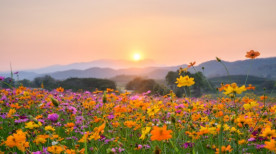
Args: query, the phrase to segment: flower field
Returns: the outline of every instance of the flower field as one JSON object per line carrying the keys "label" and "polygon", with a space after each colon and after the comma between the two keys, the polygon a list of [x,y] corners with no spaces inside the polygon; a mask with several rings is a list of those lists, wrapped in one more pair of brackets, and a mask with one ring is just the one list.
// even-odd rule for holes
{"label": "flower field", "polygon": [[[239,85],[233,83],[223,85],[218,88],[219,97],[211,98],[205,96],[198,98],[189,97],[177,98],[172,91],[164,96],[153,96],[148,92],[141,94],[131,94],[127,92],[120,93],[112,89],[104,91],[98,91],[73,92],[69,90],[65,90],[61,87],[51,91],[40,88],[29,88],[21,86],[16,88],[0,89],[0,109],[1,113],[0,124],[0,153],[23,153],[44,154],[51,153],[55,154],[64,153],[68,154],[83,153],[200,153],[276,153],[276,133],[275,129],[276,109],[275,101],[264,95],[258,97],[243,94],[255,88],[251,85]],[[196,82],[192,77],[180,75],[176,83],[178,87],[186,86],[187,89]],[[254,57],[253,53],[249,53],[249,58]]]}
{"label": "flower field", "polygon": [[29,89],[24,87],[20,87],[16,89],[4,89],[0,90],[1,102],[1,152],[36,153],[149,153],[154,151],[158,153],[220,153],[235,152],[260,153],[267,153],[270,151],[275,151],[275,119],[276,105],[270,102],[266,102],[265,98],[260,99],[244,97],[228,98],[220,98],[216,100],[209,100],[206,98],[175,98],[172,94],[161,97],[153,97],[145,93],[141,95],[131,95],[127,93],[118,94],[109,89],[106,94],[100,91],[77,93],[65,91],[61,88],[50,92],[38,89]]}

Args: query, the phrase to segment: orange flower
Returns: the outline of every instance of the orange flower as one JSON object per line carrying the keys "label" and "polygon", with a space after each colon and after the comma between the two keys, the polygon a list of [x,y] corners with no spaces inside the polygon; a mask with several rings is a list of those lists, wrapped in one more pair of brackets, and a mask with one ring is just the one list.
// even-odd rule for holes
{"label": "orange flower", "polygon": [[267,98],[267,96],[263,96],[265,95],[261,96],[260,95],[260,100],[266,100]]}
{"label": "orange flower", "polygon": [[273,139],[269,140],[271,141],[265,141],[265,147],[264,145],[265,148],[270,150],[271,151],[276,152],[276,141]]}
{"label": "orange flower", "polygon": [[195,60],[194,62],[190,62],[188,66],[189,67],[191,67],[195,65],[196,64]]}
{"label": "orange flower", "polygon": [[129,128],[131,128],[135,126],[136,124],[136,122],[132,121],[125,121],[124,124],[126,126]]}
{"label": "orange flower", "polygon": [[65,127],[72,128],[76,125],[73,123],[67,123],[66,125],[65,123]]}
{"label": "orange flower", "polygon": [[248,90],[255,90],[255,87],[250,84],[249,85],[249,86],[245,88]]}
{"label": "orange flower", "polygon": [[163,140],[167,140],[171,138],[172,138],[172,134],[171,136],[172,130],[167,130],[167,126],[165,124],[164,126],[160,128],[156,126],[154,126],[152,131],[151,132],[151,136],[152,134],[151,139],[152,141],[156,140],[160,141]]}
{"label": "orange flower", "polygon": [[11,148],[16,146],[20,151],[24,152],[26,147],[29,147],[29,142],[26,142],[26,133],[21,130],[17,130],[16,133],[13,134],[7,137],[7,140],[4,142],[6,146],[11,147]]}
{"label": "orange flower", "polygon": [[247,53],[245,57],[252,59],[254,59],[260,55],[261,54],[257,51],[251,50],[248,52]]}
{"label": "orange flower", "polygon": [[61,146],[53,145],[55,146],[48,147],[47,150],[52,153],[55,154],[59,154],[63,151],[66,150]]}
{"label": "orange flower", "polygon": [[60,87],[55,90],[58,92],[63,92],[64,90],[64,88]]}
{"label": "orange flower", "polygon": [[[231,145],[226,146],[228,147],[222,146],[221,149],[221,153],[225,153],[230,152],[232,151],[231,146]],[[216,154],[219,154],[219,148],[216,148]]]}

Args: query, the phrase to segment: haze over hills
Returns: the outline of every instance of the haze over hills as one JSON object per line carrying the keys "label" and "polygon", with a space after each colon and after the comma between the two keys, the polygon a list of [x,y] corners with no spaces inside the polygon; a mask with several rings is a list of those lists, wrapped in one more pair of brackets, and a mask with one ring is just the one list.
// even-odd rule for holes
{"label": "haze over hills", "polygon": [[[186,67],[186,64],[175,66],[160,66],[148,67],[151,65],[156,64],[152,61],[145,61],[145,67],[135,67],[131,64],[134,62],[124,61],[101,60],[85,63],[76,63],[68,65],[60,66],[57,65],[39,69],[33,72],[25,71],[20,71],[19,79],[27,79],[31,80],[35,78],[40,76],[49,75],[56,79],[63,80],[67,78],[73,77],[84,78],[111,78],[120,75],[131,75],[142,76],[155,79],[164,79],[168,71],[175,71],[181,67]],[[270,58],[260,58],[252,60],[242,60],[231,62],[224,62],[228,69],[231,75],[246,75],[249,69],[249,75],[266,78],[272,79],[276,79],[276,57],[272,57]],[[223,76],[227,75],[225,68],[219,63],[215,60],[211,60],[200,64],[194,67],[198,71],[202,71],[207,78]],[[9,77],[11,75],[8,73],[0,73],[1,76]],[[195,72],[191,67],[188,71]],[[120,68],[123,66],[130,66],[127,68]],[[106,66],[112,66],[112,68]],[[202,69],[204,66],[204,72]],[[143,61],[139,62],[142,63]],[[53,71],[58,70],[60,71]]]}
{"label": "haze over hills", "polygon": [[102,59],[100,60],[98,60],[87,62],[74,63],[66,65],[53,65],[51,66],[38,69],[30,70],[29,71],[42,74],[45,73],[51,73],[59,71],[63,71],[75,69],[79,70],[83,70],[88,69],[94,67],[107,68],[118,69],[134,67],[139,67],[139,68],[143,67],[156,66],[162,66],[158,64],[156,64],[153,60],[149,59],[146,59],[138,61],[120,60]]}

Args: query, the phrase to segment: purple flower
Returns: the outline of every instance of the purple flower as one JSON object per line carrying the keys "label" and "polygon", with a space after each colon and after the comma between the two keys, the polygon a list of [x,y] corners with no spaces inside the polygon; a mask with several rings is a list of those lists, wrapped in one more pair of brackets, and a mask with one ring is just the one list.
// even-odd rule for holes
{"label": "purple flower", "polygon": [[136,147],[139,149],[143,148],[144,147],[140,144]]}
{"label": "purple flower", "polygon": [[49,114],[48,117],[49,120],[53,122],[56,122],[58,120],[59,116],[58,114],[54,113],[53,114]]}
{"label": "purple flower", "polygon": [[120,153],[123,151],[124,151],[124,149],[120,147],[118,149],[119,154]]}
{"label": "purple flower", "polygon": [[256,149],[259,149],[264,148],[265,145],[261,145],[257,144],[256,147]]}
{"label": "purple flower", "polygon": [[144,145],[145,150],[146,149],[150,149],[150,146],[148,145]]}
{"label": "purple flower", "polygon": [[16,123],[20,123],[27,122],[28,121],[27,117],[26,119],[20,119],[13,121]]}
{"label": "purple flower", "polygon": [[0,76],[0,81],[3,81],[5,78],[6,77]]}
{"label": "purple flower", "polygon": [[114,148],[113,148],[110,150],[114,153],[116,153],[116,149]]}
{"label": "purple flower", "polygon": [[252,137],[247,140],[249,141],[255,141],[255,138]]}
{"label": "purple flower", "polygon": [[32,154],[42,154],[42,152],[40,151],[35,151],[37,152],[32,152]]}
{"label": "purple flower", "polygon": [[20,72],[16,71],[18,72],[14,72],[14,74],[18,74]]}
{"label": "purple flower", "polygon": [[7,100],[7,96],[5,95],[4,94],[0,100],[2,101]]}
{"label": "purple flower", "polygon": [[43,154],[51,154],[47,151],[48,147],[43,147]]}
{"label": "purple flower", "polygon": [[74,107],[70,106],[69,105],[68,110],[72,111],[73,114],[76,114],[77,113],[77,109]]}
{"label": "purple flower", "polygon": [[109,120],[114,119],[114,115],[112,114],[110,115],[108,115],[108,119],[111,119]]}
{"label": "purple flower", "polygon": [[184,149],[191,147],[193,147],[194,143],[191,143],[187,142],[182,145],[182,147],[186,148]]}

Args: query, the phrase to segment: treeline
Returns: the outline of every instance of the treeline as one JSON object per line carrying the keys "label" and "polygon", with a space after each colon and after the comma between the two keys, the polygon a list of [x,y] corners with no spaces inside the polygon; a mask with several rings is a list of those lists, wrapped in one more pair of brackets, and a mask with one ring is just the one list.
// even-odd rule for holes
{"label": "treeline", "polygon": [[170,89],[164,85],[157,83],[155,80],[151,79],[144,79],[140,77],[138,77],[127,83],[126,88],[128,90],[133,90],[134,92],[141,93],[149,91],[151,91],[151,94],[165,95],[169,93],[170,91]]}
{"label": "treeline", "polygon": [[[22,85],[27,87],[36,88],[43,88],[49,90],[56,89],[54,88],[62,87],[65,89],[71,89],[74,91],[83,90],[87,90],[92,91],[96,89],[101,90],[106,90],[106,88],[109,88],[116,89],[116,85],[114,81],[109,80],[105,79],[89,78],[70,78],[62,81],[58,80],[56,80],[50,76],[46,75],[46,76],[36,78],[32,81],[26,79],[17,81],[15,81],[10,78],[5,78],[5,82],[12,86],[17,86]],[[1,83],[2,88],[9,88],[8,84]]]}
{"label": "treeline", "polygon": [[163,84],[157,83],[155,80],[151,79],[144,79],[140,77],[138,77],[127,83],[126,88],[128,90],[132,90],[135,92],[140,93],[145,92],[149,90],[154,94],[162,95],[169,94],[170,90],[174,91],[177,97],[181,97],[187,95],[195,97],[199,97],[204,93],[211,92],[215,91],[214,90],[213,86],[209,83],[208,82],[207,78],[200,72],[194,73],[196,74],[192,74],[189,72],[183,73],[180,75],[189,75],[189,76],[194,78],[196,82],[195,83],[195,84],[188,89],[187,87],[177,87],[175,82],[179,75],[178,71],[172,72],[174,71],[170,71],[166,76],[165,83]]}

